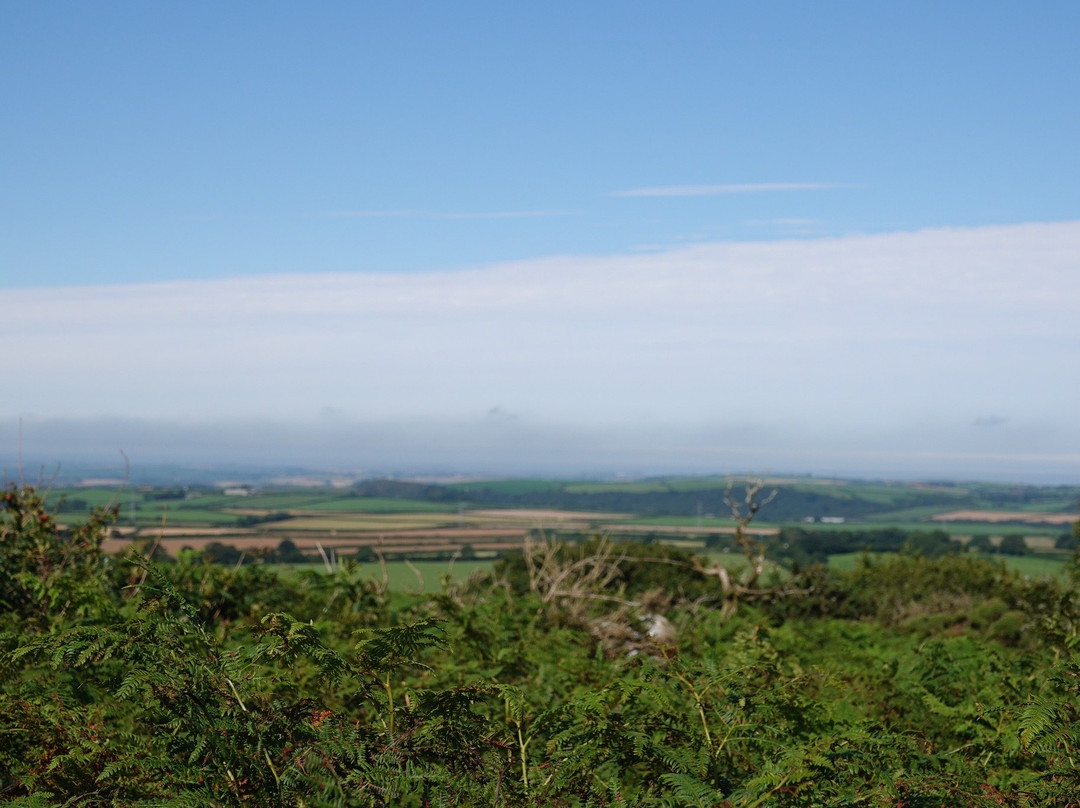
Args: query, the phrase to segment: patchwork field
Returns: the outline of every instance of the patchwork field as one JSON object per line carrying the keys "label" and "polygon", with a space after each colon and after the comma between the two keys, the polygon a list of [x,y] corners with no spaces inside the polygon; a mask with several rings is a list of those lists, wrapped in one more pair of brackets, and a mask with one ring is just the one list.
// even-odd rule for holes
{"label": "patchwork field", "polygon": [[1021,511],[994,511],[962,510],[940,514],[936,514],[931,517],[934,522],[978,522],[995,524],[1006,523],[1029,524],[1069,525],[1077,520],[1077,515],[1073,513],[1053,513]]}
{"label": "patchwork field", "polygon": [[[635,481],[495,480],[445,484],[384,480],[359,483],[349,488],[276,488],[263,491],[234,484],[229,495],[222,488],[78,487],[50,492],[50,500],[62,524],[78,523],[96,506],[117,506],[120,516],[105,546],[118,551],[133,541],[152,541],[174,555],[181,547],[203,548],[219,542],[250,553],[273,551],[285,539],[307,554],[320,547],[346,554],[370,548],[393,558],[450,555],[460,550],[489,555],[520,547],[527,537],[579,537],[602,534],[633,541],[658,542],[704,551],[736,531],[728,501],[743,502],[746,484],[719,477],[686,477]],[[747,531],[765,541],[786,526],[812,531],[848,532],[894,528],[909,532],[943,530],[959,541],[988,538],[995,547],[1008,535],[1022,535],[1031,553],[1063,552],[1056,544],[1077,518],[1076,505],[1080,492],[1064,487],[1007,486],[990,484],[898,483],[798,478],[767,479],[762,497],[776,487],[777,495],[759,514]]]}

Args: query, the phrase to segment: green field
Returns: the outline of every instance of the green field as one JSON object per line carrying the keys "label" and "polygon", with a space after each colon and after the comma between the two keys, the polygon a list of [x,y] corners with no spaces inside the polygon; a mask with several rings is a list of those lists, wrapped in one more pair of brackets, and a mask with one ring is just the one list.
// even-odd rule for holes
{"label": "green field", "polygon": [[183,500],[178,500],[178,506],[182,508],[236,508],[268,510],[286,510],[333,499],[333,495],[288,491],[253,494],[248,496],[228,496],[220,494],[202,494]]}
{"label": "green field", "polygon": [[264,523],[260,527],[267,530],[279,531],[387,531],[410,530],[431,530],[458,526],[458,518],[456,513],[406,512],[408,513],[358,513],[354,514],[344,513],[322,515],[313,513],[284,520]]}
{"label": "green field", "polygon": [[870,514],[862,518],[867,522],[876,523],[895,523],[899,522],[906,523],[928,520],[934,515],[942,513],[945,509],[940,505],[923,505],[889,511],[877,514]]}
{"label": "green field", "polygon": [[446,503],[434,503],[412,500],[383,498],[351,497],[343,497],[291,507],[290,509],[303,512],[348,513],[388,513],[446,512],[448,507]]}
{"label": "green field", "polygon": [[[233,526],[237,524],[237,514],[207,509],[177,509],[173,507],[164,508],[165,503],[157,502],[136,502],[134,524],[141,527],[162,526],[205,527]],[[56,513],[60,521],[66,524],[76,524],[86,521],[90,513],[85,510],[69,510],[61,509]],[[120,526],[128,526],[132,524],[130,505],[123,505],[120,510],[116,524]]]}
{"label": "green field", "polygon": [[175,507],[182,509],[219,509],[240,510],[334,512],[380,512],[389,513],[434,510],[445,510],[447,505],[414,500],[354,496],[342,494],[317,494],[289,492],[273,492],[242,496],[204,495],[188,500],[180,500]]}
{"label": "green field", "polygon": [[[931,521],[891,520],[876,516],[857,521],[846,521],[840,524],[804,523],[773,523],[763,519],[755,520],[752,527],[776,529],[787,527],[796,527],[811,531],[850,531],[879,530],[890,526],[909,532],[942,530],[953,536],[1000,536],[1015,533],[1033,536],[1057,536],[1068,531],[1066,526],[999,524],[972,522],[935,522]],[[651,526],[695,528],[700,524],[697,516],[659,516],[629,519],[619,524],[638,526],[644,528]],[[700,521],[701,528],[735,527],[734,520],[715,517],[703,517]]]}
{"label": "green field", "polygon": [[561,491],[565,486],[565,482],[556,480],[534,479],[510,479],[508,480],[488,480],[454,484],[446,487],[452,490],[459,490],[465,492],[475,492],[490,491],[502,494],[523,494],[541,492]]}
{"label": "green field", "polygon": [[[136,508],[136,525],[150,525],[181,526],[188,527],[201,525],[216,526],[231,526],[237,524],[237,514],[205,509],[164,507],[166,503],[146,502]],[[126,508],[121,511],[118,525],[130,524],[130,509]]]}
{"label": "green field", "polygon": [[[625,520],[620,525],[647,527],[651,526],[670,527],[682,527],[693,528],[699,526],[699,519],[695,516],[659,516],[655,517],[643,517]],[[705,528],[728,527],[733,528],[736,523],[731,518],[701,517],[700,526]],[[772,527],[767,525],[759,525],[761,526]],[[755,527],[760,526],[755,523]]]}
{"label": "green field", "polygon": [[[1008,569],[1030,577],[1050,576],[1057,577],[1063,577],[1066,571],[1065,556],[1061,559],[1049,558],[1041,556],[1014,556],[993,554],[986,557],[1003,563]],[[847,553],[829,556],[828,565],[831,569],[842,570],[853,570],[864,553]],[[879,557],[871,553],[871,558]]]}
{"label": "green field", "polygon": [[634,482],[594,483],[584,483],[568,484],[564,490],[571,494],[628,493],[636,494],[669,492],[674,491],[725,491],[729,481],[725,477],[690,477],[658,480],[647,480]]}
{"label": "green field", "polygon": [[[422,592],[428,594],[443,592],[442,577],[449,574],[452,580],[463,581],[477,571],[491,571],[494,567],[494,561],[488,560],[457,561],[452,564],[447,561],[420,561],[409,564],[399,561],[388,561],[385,566],[389,590],[399,592]],[[294,575],[306,570],[320,572],[324,572],[326,568],[319,562],[309,564],[277,564],[270,567],[286,575]],[[373,580],[383,580],[383,567],[375,563],[361,564],[361,572],[367,577]]]}
{"label": "green field", "polygon": [[[890,521],[851,521],[838,524],[823,524],[819,523],[786,525],[793,527],[801,527],[811,531],[815,530],[828,531],[848,531],[877,530],[893,527],[909,532],[941,530],[953,536],[999,536],[1016,533],[1024,535],[1056,536],[1069,531],[1067,526],[1000,524],[976,522]],[[754,522],[755,526],[773,526],[766,522]]]}
{"label": "green field", "polygon": [[[105,507],[113,505],[124,505],[131,502],[131,492],[110,488],[65,488],[47,492],[47,502],[55,508],[59,503],[61,513],[69,510],[72,503],[80,500],[84,502],[90,507]],[[136,493],[137,502],[143,499],[141,494]]]}

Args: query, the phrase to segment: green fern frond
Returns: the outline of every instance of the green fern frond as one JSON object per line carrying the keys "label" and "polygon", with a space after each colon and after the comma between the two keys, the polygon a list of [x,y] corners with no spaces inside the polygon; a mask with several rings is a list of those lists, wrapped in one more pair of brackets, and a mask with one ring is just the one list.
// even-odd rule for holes
{"label": "green fern frond", "polygon": [[695,806],[699,808],[711,808],[718,805],[724,796],[712,786],[690,775],[678,773],[668,773],[660,776],[661,780],[670,787],[670,795],[675,801],[667,804],[682,806]]}
{"label": "green fern frond", "polygon": [[1021,742],[1025,749],[1037,744],[1047,736],[1051,730],[1058,726],[1059,714],[1057,702],[1047,699],[1040,699],[1028,703],[1021,712],[1019,719],[1019,733]]}

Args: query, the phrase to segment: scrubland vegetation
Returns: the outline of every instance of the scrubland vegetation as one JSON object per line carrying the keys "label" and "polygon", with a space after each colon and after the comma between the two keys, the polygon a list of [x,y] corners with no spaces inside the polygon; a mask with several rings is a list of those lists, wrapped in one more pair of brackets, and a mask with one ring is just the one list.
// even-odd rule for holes
{"label": "scrubland vegetation", "polygon": [[743,562],[721,565],[678,547],[597,539],[576,544],[525,541],[520,552],[430,595],[397,591],[349,560],[328,573],[298,568],[285,573],[265,564],[215,564],[193,551],[165,564],[148,559],[149,543],[114,556],[100,549],[115,511],[92,510],[62,529],[38,492],[20,486],[4,493],[0,545],[0,799],[17,806],[741,806],[1080,806],[1080,569],[1074,556],[1062,578],[1024,576],[981,554],[948,552],[940,536],[855,558],[849,569],[829,569],[811,552],[765,559],[761,539],[743,531],[732,537]]}

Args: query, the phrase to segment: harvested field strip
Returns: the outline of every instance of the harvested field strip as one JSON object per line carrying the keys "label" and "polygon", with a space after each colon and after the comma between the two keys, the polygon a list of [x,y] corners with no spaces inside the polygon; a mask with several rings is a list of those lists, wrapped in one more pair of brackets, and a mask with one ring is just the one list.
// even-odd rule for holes
{"label": "harvested field strip", "polygon": [[[681,535],[732,535],[736,532],[734,527],[722,526],[705,526],[701,527],[669,525],[657,525],[646,523],[636,522],[632,525],[622,524],[606,524],[601,526],[604,531],[613,534],[625,534],[640,535],[646,533]],[[762,536],[773,536],[779,533],[779,528],[761,528],[747,527],[744,532],[751,535]]]}
{"label": "harvested field strip", "polygon": [[960,521],[992,523],[1025,523],[1063,525],[1070,525],[1078,520],[1077,513],[1057,513],[1014,511],[960,510],[933,516],[933,521],[944,522],[951,522]]}
{"label": "harvested field strip", "polygon": [[606,521],[632,518],[632,514],[579,511],[571,511],[552,509],[485,509],[467,512],[467,518],[472,519],[510,519],[518,521],[539,522],[575,520],[582,521]]}
{"label": "harvested field strip", "polygon": [[[363,548],[377,549],[388,554],[450,553],[459,550],[467,544],[477,551],[494,551],[498,552],[520,548],[521,540],[511,540],[504,536],[475,540],[464,534],[455,541],[450,538],[434,541],[420,541],[416,539],[378,542],[343,539],[339,537],[298,537],[292,542],[301,550],[315,550],[320,545],[326,550],[348,551]],[[281,541],[275,536],[250,536],[228,537],[187,537],[170,539],[163,542],[162,547],[173,556],[182,546],[200,550],[215,542],[232,546],[239,550],[249,551],[275,549]],[[124,552],[131,544],[131,540],[115,538],[106,540],[103,544],[103,550],[108,553]]]}
{"label": "harvested field strip", "polygon": [[212,536],[213,537],[245,537],[252,536],[255,532],[249,529],[222,527],[175,527],[141,526],[137,528],[116,528],[113,532],[118,536],[136,536],[141,539],[159,537],[169,539],[175,538]]}
{"label": "harvested field strip", "polygon": [[402,530],[441,527],[451,527],[458,524],[457,514],[443,513],[415,514],[394,515],[366,514],[353,516],[337,515],[327,517],[305,516],[269,523],[264,526],[277,532],[298,530],[303,531],[314,530],[318,531],[337,530],[368,531]]}
{"label": "harvested field strip", "polygon": [[[649,526],[657,525],[681,527],[696,527],[699,523],[699,519],[694,516],[654,516],[652,517],[634,517],[626,522],[626,524]],[[735,523],[731,518],[720,518],[706,514],[700,520],[700,524],[705,527],[734,527]]]}
{"label": "harvested field strip", "polygon": [[[407,538],[411,540],[430,538],[461,538],[467,540],[506,537],[523,538],[528,534],[527,530],[514,528],[496,529],[454,528],[436,528],[428,530],[420,529],[408,530],[352,531],[330,530],[318,531],[324,537],[355,540],[363,544],[374,544],[379,541],[389,541]],[[280,540],[280,535],[268,533],[267,537],[274,541]],[[291,536],[297,542],[307,538],[306,536]]]}
{"label": "harvested field strip", "polygon": [[242,540],[254,540],[275,545],[284,539],[289,538],[299,545],[306,542],[347,542],[358,545],[373,546],[378,544],[415,543],[425,540],[470,542],[477,541],[508,540],[522,541],[529,532],[521,529],[461,529],[457,528],[426,530],[384,531],[375,532],[363,531],[354,532],[342,531],[307,531],[306,535],[294,536],[270,532],[236,529],[232,530],[209,528],[167,530],[164,534],[158,529],[137,531],[129,528],[114,530],[111,535],[112,539],[127,542],[137,538],[141,540],[161,538],[172,543],[203,540],[231,543]]}

